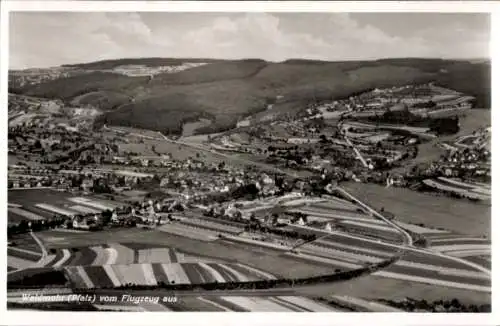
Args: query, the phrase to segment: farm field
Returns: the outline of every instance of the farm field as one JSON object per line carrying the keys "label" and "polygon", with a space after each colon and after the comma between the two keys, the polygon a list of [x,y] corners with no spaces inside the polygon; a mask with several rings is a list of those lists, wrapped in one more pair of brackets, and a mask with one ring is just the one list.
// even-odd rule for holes
{"label": "farm field", "polygon": [[140,156],[158,156],[154,151],[153,153],[152,147],[154,147],[157,153],[164,154],[171,154],[173,159],[183,160],[196,157],[196,153],[200,153],[194,149],[185,146],[179,145],[165,141],[160,140],[156,140],[144,139],[140,143],[136,142],[132,142],[125,144],[119,144],[119,149],[121,153],[130,152],[136,153]]}
{"label": "farm field", "polygon": [[371,300],[375,300],[381,298],[391,300],[403,300],[407,297],[418,299],[424,299],[428,301],[440,300],[444,298],[456,298],[461,302],[468,304],[491,304],[491,293],[473,291],[415,282],[403,280],[392,279],[373,275],[369,275],[357,279],[353,282],[349,282],[328,284],[324,284],[317,286],[305,287],[296,289],[297,295],[314,296],[327,296],[331,294],[349,296]]}
{"label": "farm field", "polygon": [[201,228],[218,232],[233,234],[237,234],[243,231],[243,227],[237,227],[229,225],[222,223],[218,223],[212,220],[210,221],[206,219],[191,218],[189,219],[184,219],[181,223],[189,226],[197,228]]}
{"label": "farm field", "polygon": [[242,263],[270,273],[277,276],[294,277],[304,277],[330,273],[333,268],[319,264],[306,264],[290,257],[281,257],[279,252],[258,246],[240,243],[236,244],[220,240],[208,242],[187,238],[159,231],[134,229],[103,231],[92,233],[78,233],[72,234],[56,231],[45,231],[38,234],[40,239],[50,248],[58,248],[87,247],[98,246],[104,243],[139,243],[153,247],[167,247],[179,250],[187,255],[199,256],[231,263]]}
{"label": "farm field", "polygon": [[244,294],[234,295],[229,293],[226,295],[182,295],[178,296],[176,302],[141,303],[137,305],[130,303],[126,304],[110,303],[103,304],[96,306],[102,310],[131,311],[170,311],[225,312],[227,311],[240,312],[339,312],[344,310],[313,299],[301,296],[291,295],[254,295]]}
{"label": "farm field", "polygon": [[125,136],[129,143],[119,143],[119,150],[121,153],[130,152],[134,152],[141,156],[156,156],[159,154],[168,154],[172,155],[172,158],[178,160],[183,160],[197,158],[208,164],[211,163],[219,163],[228,159],[224,157],[210,153],[206,151],[201,151],[195,148],[180,144],[173,143],[169,141],[164,140],[158,132],[147,130],[124,127],[119,127],[113,126],[111,130],[125,130],[132,134]]}
{"label": "farm field", "polygon": [[464,183],[462,182],[456,181],[452,179],[444,178],[443,179],[442,177],[437,179],[437,182],[442,184],[446,186],[455,187],[461,190],[473,190],[475,187],[473,185]]}
{"label": "farm field", "polygon": [[369,223],[370,224],[385,225],[384,222],[375,219],[366,213],[359,207],[352,203],[332,196],[327,198],[313,198],[290,200],[283,204],[287,211],[306,214],[309,222],[315,221],[320,222],[334,221],[335,222],[344,221],[348,223],[351,222]]}
{"label": "farm field", "polygon": [[7,248],[7,268],[8,272],[12,272],[21,269],[27,268],[37,263],[42,257],[42,250],[36,241],[31,234],[20,234],[12,237],[9,241],[10,243]]}
{"label": "farm field", "polygon": [[[44,263],[36,263],[38,267],[64,268],[75,286],[85,288],[118,286],[130,283],[152,285],[162,282],[179,284],[186,283],[196,284],[208,282],[240,281],[280,277],[284,270],[293,270],[293,274],[284,276],[299,277],[330,273],[338,269],[344,270],[359,267],[365,262],[377,262],[391,256],[392,247],[382,244],[365,243],[357,248],[355,253],[349,246],[341,244],[337,235],[321,238],[320,250],[309,245],[299,257],[287,256],[278,251],[268,250],[261,247],[220,241],[206,243],[203,247],[204,253],[207,246],[218,251],[219,255],[203,254],[204,258],[194,256],[186,251],[186,244],[190,242],[198,253],[202,245],[194,246],[194,240],[185,239],[180,247],[183,252],[167,247],[163,238],[163,244],[159,245],[154,235],[161,232],[132,229],[110,232],[73,234],[69,240],[74,242],[71,249],[60,244],[66,240],[63,235],[67,236],[65,232],[51,231],[41,232],[40,238],[51,243],[48,257]],[[375,274],[400,282],[399,275],[403,276],[404,281],[419,286],[423,283],[412,279],[417,277],[429,280],[423,282],[443,287],[442,281],[446,287],[463,287],[451,285],[445,282],[460,283],[470,287],[489,288],[490,282],[488,277],[452,261],[446,264],[446,259],[430,256],[418,253],[410,252],[392,266]],[[116,234],[120,234],[117,238],[135,238],[142,233],[150,240],[143,243],[136,242],[116,241]],[[297,275],[297,270],[305,267],[313,267],[316,273],[310,272],[306,275]],[[109,240],[105,244],[96,244],[98,234]],[[86,241],[86,248],[76,248],[75,243]],[[30,269],[11,275],[15,278],[30,272]],[[294,264],[287,267],[282,266],[286,259]],[[276,267],[280,270],[276,274],[271,269]],[[246,259],[234,259],[243,257],[242,252],[246,253]],[[221,250],[220,245],[231,245]],[[308,259],[309,255],[320,259]],[[269,263],[269,257],[273,260],[274,264]],[[357,284],[358,280],[347,283]],[[220,253],[226,254],[221,258]],[[433,284],[435,279],[439,283]],[[115,239],[110,240],[113,234]],[[470,293],[485,291],[479,290]]]}
{"label": "farm field", "polygon": [[[483,291],[491,286],[490,277],[465,264],[448,259],[431,255],[414,252],[409,252],[400,260],[380,272],[374,274],[390,278],[407,278],[415,282],[421,282],[431,284],[438,284],[445,282],[452,287],[477,289]],[[314,261],[320,258],[326,263],[330,264],[334,268],[339,268],[345,270],[359,268],[368,263],[377,263],[389,258],[392,255],[366,248],[358,248],[355,251],[343,245],[336,244],[330,245],[325,241],[321,240],[320,241],[302,246],[298,250],[301,258],[305,261]]]}
{"label": "farm field", "polygon": [[341,305],[343,307],[349,307],[353,309],[358,312],[402,312],[402,310],[397,309],[390,306],[379,303],[375,301],[368,300],[347,296],[332,295],[328,299],[333,301],[337,304]]}
{"label": "farm field", "polygon": [[208,302],[225,311],[270,312],[329,312],[340,311],[327,305],[308,298],[296,296],[267,296],[263,297],[245,296],[212,296],[208,297],[200,297],[201,300]]}
{"label": "farm field", "polygon": [[273,279],[274,276],[240,264],[225,264],[199,261],[201,262],[181,263],[151,263],[120,265],[118,264],[98,266],[80,266],[64,267],[70,278],[70,280],[76,288],[96,288],[115,287],[129,284],[146,285],[157,285],[161,282],[167,284],[193,284],[235,282],[253,281],[267,279]]}
{"label": "farm field", "polygon": [[[282,256],[298,259],[308,263],[312,262],[324,264],[333,268],[342,270],[358,268],[367,263],[376,263],[393,256],[398,248],[372,241],[367,243],[365,239],[358,239],[339,234],[331,235],[324,231],[318,229],[316,234],[322,238],[311,243],[301,246],[297,250],[301,255],[287,253],[282,249]],[[404,256],[403,260],[388,268],[389,273],[386,277],[393,277],[391,273],[395,273],[404,277],[416,277],[423,278],[423,282],[434,282],[433,280],[453,282],[453,286],[468,286],[467,284],[489,287],[490,283],[489,278],[468,265],[445,258],[414,252],[410,252]],[[291,229],[305,229],[310,231],[315,229],[290,226]],[[378,233],[387,231],[376,230],[375,237]],[[444,233],[449,237],[449,233]]]}
{"label": "farm field", "polygon": [[41,249],[38,244],[31,235],[32,234],[21,234],[17,235],[13,235],[12,239],[10,241],[14,242],[16,248],[24,250],[29,250],[34,252],[41,253]]}
{"label": "farm field", "polygon": [[487,109],[477,108],[479,109],[472,109],[467,111],[464,117],[461,117],[459,121],[460,123],[460,129],[458,133],[450,136],[443,136],[439,137],[440,140],[447,141],[455,140],[457,137],[466,136],[471,134],[478,129],[486,127],[491,125],[491,110]]}
{"label": "farm field", "polygon": [[338,219],[347,218],[372,220],[372,218],[366,215],[352,210],[334,209],[330,209],[321,207],[314,205],[305,206],[289,209],[289,211],[294,212],[300,212],[309,215],[313,217],[320,217],[330,219]]}
{"label": "farm field", "polygon": [[182,136],[179,140],[183,141],[184,142],[198,144],[208,141],[208,139],[209,137],[214,138],[222,134],[223,133],[214,133],[210,134],[203,134],[187,136]]}
{"label": "farm field", "polygon": [[[377,237],[384,238],[390,233],[397,235],[388,225],[368,217],[361,221],[363,215],[352,204],[340,201],[323,200],[302,205],[320,210],[325,215],[334,212],[350,212],[361,216],[351,216],[335,222],[335,226],[355,227],[359,230],[352,233],[330,232],[305,226],[290,225],[289,228],[316,234],[319,239],[298,247],[297,254],[237,240],[238,236],[233,239],[218,239],[217,233],[238,234],[240,228],[218,222],[217,219],[189,218],[177,223],[161,226],[166,230],[121,229],[96,232],[84,232],[70,233],[66,230],[43,231],[37,234],[47,248],[49,254],[41,259],[39,254],[12,248],[8,249],[10,272],[16,268],[28,270],[8,274],[10,278],[17,278],[26,273],[34,272],[31,268],[63,268],[75,286],[80,288],[113,287],[128,284],[156,285],[160,283],[195,284],[210,282],[244,281],[278,277],[297,278],[328,274],[341,270],[347,270],[382,261],[398,253],[398,247],[377,241]],[[472,293],[490,293],[491,283],[489,276],[468,265],[442,257],[409,250],[399,261],[383,270],[375,272],[371,277],[380,277],[394,281],[430,285],[442,288],[467,289]],[[451,232],[434,233],[429,229],[432,248],[460,257],[468,258],[470,262],[486,267],[489,241],[472,236],[466,236]],[[193,233],[214,233],[211,240],[184,236],[185,229]],[[76,205],[84,205],[91,200],[77,197],[66,199]],[[252,308],[235,308],[259,311],[255,302],[250,303],[242,299],[241,303],[249,304]],[[171,234],[167,229],[176,227],[179,235]],[[374,240],[369,240],[364,234],[367,229]],[[387,205],[398,220],[400,216],[392,210],[393,205]],[[94,209],[105,204],[95,202]],[[358,279],[347,283],[357,284]]]}
{"label": "farm field", "polygon": [[467,135],[478,129],[491,125],[491,111],[488,109],[474,109],[468,111],[466,116],[462,119],[460,119],[460,130],[457,136]]}
{"label": "farm field", "polygon": [[417,165],[421,163],[425,164],[429,162],[439,160],[441,155],[446,151],[438,145],[440,140],[434,139],[424,143],[418,145],[418,154],[416,158],[412,160],[410,164],[406,167],[402,167],[401,169],[405,169],[412,166]]}
{"label": "farm field", "polygon": [[22,190],[10,190],[8,193],[8,201],[10,205],[8,211],[8,218],[10,223],[17,223],[22,220],[32,220],[50,218],[57,214],[61,214],[65,215],[72,214],[79,214],[93,212],[100,212],[107,209],[112,209],[122,205],[122,203],[88,197],[82,197],[74,195],[70,193],[63,192],[50,189],[24,189]]}
{"label": "farm field", "polygon": [[446,180],[438,179],[437,180],[431,179],[427,179],[422,182],[427,186],[442,191],[454,193],[458,195],[483,201],[484,204],[491,200],[491,192],[480,187],[473,187],[465,188],[468,186],[454,184]]}
{"label": "farm field", "polygon": [[[440,284],[445,281],[447,286],[477,289],[481,291],[488,289],[491,283],[490,277],[474,268],[459,261],[435,255],[413,251],[407,251],[403,258],[386,269],[379,275],[390,278],[407,278],[417,282]],[[320,229],[315,230],[307,227],[291,226],[291,228],[309,230],[315,233],[320,239],[299,247],[297,251],[301,253],[300,257],[306,261],[314,261],[320,258],[334,267],[341,266],[341,269],[350,269],[360,267],[367,263],[376,263],[395,255],[398,250],[397,247],[375,241],[357,237],[353,238],[349,234],[337,232],[328,236],[328,232]],[[467,254],[469,250],[477,250],[477,243],[483,243],[481,249],[490,244],[487,240],[478,238],[466,239],[460,238],[455,240],[457,249],[461,249]],[[437,237],[441,236],[450,237],[453,233],[433,233]],[[454,245],[442,247],[447,250],[454,250]],[[458,255],[454,255],[452,251],[446,252],[453,256],[459,257]],[[485,264],[477,263],[489,269]],[[375,235],[381,233],[376,230]],[[484,251],[479,252],[484,255]]]}
{"label": "farm field", "polygon": [[[152,151],[152,146],[154,146],[157,153],[164,154],[170,154],[174,160],[198,159],[206,164],[225,162],[229,162],[233,165],[242,167],[250,165],[254,165],[258,164],[274,171],[274,166],[263,164],[252,159],[245,158],[235,155],[228,157],[218,152],[216,153],[207,147],[206,150],[202,150],[184,145],[174,143],[160,139],[142,139],[141,142],[133,142],[126,144],[119,144],[120,152],[134,152],[141,156],[157,156],[157,154]],[[204,146],[197,143],[189,143],[195,146]]]}
{"label": "farm field", "polygon": [[[231,311],[236,312],[346,312],[353,311],[364,312],[368,311],[379,312],[398,312],[399,310],[375,301],[347,296],[334,295],[325,297],[329,300],[341,305],[327,303],[324,298],[310,297],[301,296],[289,291],[280,290],[259,292],[258,290],[250,292],[246,291],[224,291],[216,293],[205,291],[194,293],[171,293],[153,292],[149,290],[139,290],[133,293],[140,297],[142,296],[175,295],[175,300],[152,302],[101,302],[92,306],[102,311],[168,311],[227,312]],[[123,291],[98,289],[93,291],[98,295],[116,296],[121,297]],[[21,294],[15,290],[8,294],[8,303],[22,303]],[[55,291],[42,291],[46,294],[68,294],[73,292],[63,289],[55,289]],[[29,293],[36,294],[41,292],[35,291]]]}
{"label": "farm field", "polygon": [[7,248],[7,263],[8,271],[10,272],[22,269],[28,268],[36,264],[42,257],[41,253],[29,250],[12,247]]}
{"label": "farm field", "polygon": [[492,265],[491,259],[491,255],[481,255],[479,256],[474,256],[464,257],[465,260],[469,261],[482,266],[486,268],[491,269]]}
{"label": "farm field", "polygon": [[351,192],[361,200],[369,204],[376,209],[383,207],[395,215],[397,220],[410,223],[421,223],[431,227],[442,228],[460,233],[464,233],[481,236],[490,234],[491,206],[484,203],[476,203],[439,196],[415,192],[408,189],[398,188],[387,188],[373,184],[346,183],[342,185],[346,190]]}

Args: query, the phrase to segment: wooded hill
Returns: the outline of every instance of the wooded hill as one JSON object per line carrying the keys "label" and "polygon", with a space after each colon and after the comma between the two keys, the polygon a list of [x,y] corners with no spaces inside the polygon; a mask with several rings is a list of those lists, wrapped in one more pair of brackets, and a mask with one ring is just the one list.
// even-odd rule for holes
{"label": "wooded hill", "polygon": [[[490,108],[490,63],[434,59],[387,59],[372,61],[356,61],[334,62],[302,60],[288,60],[278,64],[258,59],[232,60],[147,58],[111,60],[65,66],[82,72],[72,76],[21,87],[10,86],[10,92],[40,97],[61,99],[73,105],[93,105],[107,112],[98,119],[97,124],[130,126],[156,130],[168,133],[180,133],[184,123],[204,118],[212,121],[211,125],[204,128],[206,132],[223,130],[234,127],[237,121],[251,114],[266,110],[267,105],[275,102],[277,96],[283,97],[280,104],[292,108],[315,100],[340,99],[369,89],[423,83],[433,81],[438,85],[465,93],[476,97],[476,108]],[[173,73],[162,73],[153,77],[130,77],[106,71],[121,65],[143,65],[147,66],[180,65],[185,62],[204,62],[208,64]]]}

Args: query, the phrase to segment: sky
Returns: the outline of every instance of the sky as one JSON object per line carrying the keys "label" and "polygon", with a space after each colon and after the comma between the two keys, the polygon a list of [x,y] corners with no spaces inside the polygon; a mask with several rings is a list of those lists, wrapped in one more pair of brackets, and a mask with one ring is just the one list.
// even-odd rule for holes
{"label": "sky", "polygon": [[11,69],[39,68],[117,58],[156,57],[179,57],[228,59],[259,58],[271,61],[281,61],[292,58],[338,61],[343,60],[364,60],[400,57],[414,57],[464,59],[489,58],[490,20],[489,14],[423,13],[226,13],[110,12],[11,12],[9,16],[9,65]]}

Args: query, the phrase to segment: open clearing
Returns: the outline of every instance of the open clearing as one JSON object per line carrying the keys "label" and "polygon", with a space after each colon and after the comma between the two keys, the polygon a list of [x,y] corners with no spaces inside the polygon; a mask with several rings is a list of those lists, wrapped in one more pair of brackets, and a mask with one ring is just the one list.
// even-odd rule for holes
{"label": "open clearing", "polygon": [[491,125],[491,111],[488,109],[473,109],[467,111],[466,117],[460,117],[460,129],[458,133],[453,135],[444,135],[440,136],[436,139],[418,145],[419,152],[417,157],[411,161],[410,165],[395,169],[393,170],[396,172],[400,172],[405,170],[416,164],[439,160],[440,156],[446,151],[437,145],[441,142],[454,142],[458,137],[470,135],[476,130]]}
{"label": "open clearing", "polygon": [[369,204],[376,209],[382,208],[394,214],[397,220],[414,223],[421,223],[431,227],[439,227],[454,231],[462,234],[477,235],[490,235],[491,225],[491,206],[484,203],[476,203],[440,196],[435,196],[428,194],[421,193],[402,188],[387,188],[373,184],[352,183],[342,184],[346,189],[351,192],[361,200]]}
{"label": "open clearing", "polygon": [[491,125],[491,111],[488,109],[473,109],[468,111],[466,117],[462,118],[461,117],[459,121],[460,125],[460,131],[452,137],[454,138],[471,134],[477,129],[486,127]]}

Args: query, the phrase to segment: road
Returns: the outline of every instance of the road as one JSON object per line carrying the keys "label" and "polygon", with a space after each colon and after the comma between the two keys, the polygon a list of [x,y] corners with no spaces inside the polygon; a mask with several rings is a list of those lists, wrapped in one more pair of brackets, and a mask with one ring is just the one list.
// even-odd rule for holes
{"label": "road", "polygon": [[[482,266],[463,259],[447,255],[434,251],[414,247],[411,235],[398,225],[384,217],[384,216],[374,209],[365,204],[360,200],[340,187],[336,187],[339,191],[352,200],[356,201],[356,203],[367,210],[390,226],[399,231],[405,237],[405,244],[401,246],[387,244],[387,245],[396,247],[400,249],[423,253],[433,256],[438,256],[467,265],[488,275],[491,275],[491,271]],[[180,141],[173,140],[164,135],[160,131],[158,133],[163,140],[176,144],[185,146],[224,157],[225,159],[243,162],[247,164],[252,165],[266,169],[270,169],[297,179],[297,174],[292,174],[275,167],[230,155],[217,152],[216,151],[205,147],[201,145],[192,144]],[[152,137],[138,134],[131,133],[135,136],[157,139]],[[367,241],[369,239],[357,237],[360,240],[375,243],[379,243],[376,241]],[[113,130],[106,126],[103,127]],[[352,238],[356,238],[354,235]]]}
{"label": "road", "polygon": [[55,189],[55,187],[18,187],[14,188],[8,188],[9,192],[11,190],[22,190],[39,189]]}
{"label": "road", "polygon": [[383,220],[388,224],[398,230],[404,235],[406,239],[406,243],[402,246],[397,246],[402,249],[414,251],[424,253],[431,255],[438,256],[451,260],[453,260],[472,267],[484,273],[489,276],[491,276],[491,271],[486,268],[482,266],[460,258],[447,255],[436,251],[425,249],[415,248],[413,245],[413,241],[411,235],[398,225],[384,217],[384,216],[377,211],[365,204],[355,197],[343,189],[339,187],[336,188],[350,199],[355,200],[357,204],[368,210],[373,214],[379,218]]}
{"label": "road", "polygon": [[[364,209],[402,234],[404,240],[402,245],[386,243],[349,234],[315,229],[322,234],[320,239],[329,238],[325,235],[338,236],[358,242],[358,247],[371,248],[381,247],[386,248],[391,247],[400,252],[407,252],[415,254],[420,254],[427,257],[433,257],[440,258],[444,260],[452,260],[461,264],[467,265],[485,274],[485,276],[491,277],[491,271],[484,267],[457,257],[453,257],[437,252],[431,250],[414,247],[411,235],[398,225],[381,214],[342,188],[337,186],[335,189]],[[437,285],[449,286],[454,283],[458,282],[470,287],[471,290],[488,291],[487,279],[483,282],[473,282],[469,277],[461,275],[446,275],[442,277],[441,272],[402,264],[399,261],[382,271],[374,271],[376,275],[397,278],[405,277],[409,280],[420,277],[429,280],[435,280]],[[196,296],[217,295],[224,295],[253,296],[266,295],[270,296],[279,295],[292,295],[297,292],[291,286],[290,288],[250,291],[235,290],[219,291],[202,291],[182,292],[182,295]],[[172,140],[158,132],[159,138],[137,134],[132,134],[141,137],[162,140],[218,155],[229,160],[233,160],[242,161],[248,164],[269,168],[269,166],[248,160],[217,152],[200,145],[191,144],[180,141]],[[155,291],[137,291],[133,290],[134,294],[155,295],[162,293],[166,295],[171,295],[172,291],[153,290]],[[105,295],[109,295],[123,292],[123,290],[92,290],[91,292]],[[272,169],[287,175],[292,175],[278,168],[272,167]],[[418,269],[418,273],[414,272]]]}
{"label": "road", "polygon": [[334,188],[340,192],[350,200],[354,200],[358,206],[362,207],[368,211],[373,215],[379,219],[384,221],[387,224],[400,232],[405,238],[405,247],[412,247],[413,243],[413,239],[412,239],[411,235],[398,225],[385,217],[377,211],[359,200],[359,199],[355,197],[340,187]]}
{"label": "road", "polygon": [[[33,265],[35,265],[39,262],[44,260],[48,254],[46,249],[41,240],[31,231],[30,230],[30,234],[32,237],[36,242],[40,248],[42,252],[42,256],[40,258],[38,262],[34,262]],[[18,272],[24,269],[17,269],[9,272],[7,273],[10,274]]]}
{"label": "road", "polygon": [[344,138],[348,145],[352,148],[356,155],[362,163],[365,168],[368,168],[369,166],[365,159],[363,157],[361,153],[360,152],[350,140],[347,136],[344,136]]}

